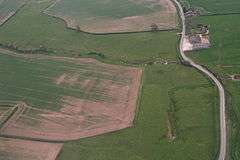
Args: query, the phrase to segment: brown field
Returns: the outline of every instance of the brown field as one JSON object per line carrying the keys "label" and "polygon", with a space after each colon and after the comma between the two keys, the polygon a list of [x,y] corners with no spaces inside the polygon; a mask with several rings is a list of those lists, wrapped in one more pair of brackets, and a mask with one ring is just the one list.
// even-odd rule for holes
{"label": "brown field", "polygon": [[[160,29],[172,29],[177,27],[178,22],[177,20],[176,9],[173,3],[169,0],[128,0],[135,3],[139,5],[142,5],[146,3],[151,3],[151,7],[158,5],[163,6],[159,11],[155,11],[152,13],[139,15],[135,15],[126,17],[119,18],[108,16],[100,16],[96,15],[94,16],[90,14],[88,17],[82,18],[77,17],[67,13],[66,11],[59,12],[60,8],[57,12],[53,8],[59,6],[61,9],[64,0],[56,0],[56,2],[49,7],[49,8],[45,10],[45,13],[51,16],[58,17],[64,20],[69,28],[77,29],[79,26],[82,31],[93,33],[109,33],[134,32],[147,31],[151,30],[151,24],[157,24]],[[131,10],[131,8],[128,9]]]}
{"label": "brown field", "polygon": [[[18,105],[18,109],[15,113],[3,126],[0,131],[0,135],[7,135],[25,137],[36,139],[59,141],[72,140],[92,136],[125,128],[131,126],[134,118],[136,107],[142,72],[142,69],[130,67],[126,67],[107,64],[104,64],[92,59],[77,59],[57,57],[51,57],[51,59],[84,65],[89,76],[83,76],[84,72],[65,72],[52,79],[53,83],[62,87],[69,87],[80,88],[84,93],[82,98],[67,95],[63,95],[60,101],[60,110],[54,111],[34,108],[23,103]],[[96,94],[103,98],[98,99],[89,97],[93,97],[92,94]],[[45,56],[46,60],[49,57]],[[44,59],[44,57],[38,57]]]}
{"label": "brown field", "polygon": [[53,143],[39,142],[34,141],[20,140],[8,138],[0,138],[0,159],[3,160],[55,160],[62,147],[62,144]]}

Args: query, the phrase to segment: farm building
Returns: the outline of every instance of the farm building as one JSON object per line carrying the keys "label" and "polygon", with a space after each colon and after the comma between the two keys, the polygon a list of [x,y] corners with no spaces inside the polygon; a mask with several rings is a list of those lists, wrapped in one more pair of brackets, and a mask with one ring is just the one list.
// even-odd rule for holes
{"label": "farm building", "polygon": [[209,36],[208,35],[196,34],[197,35],[187,36],[184,38],[184,43],[183,50],[186,51],[196,50],[201,49],[205,49],[210,47],[211,45],[209,40]]}

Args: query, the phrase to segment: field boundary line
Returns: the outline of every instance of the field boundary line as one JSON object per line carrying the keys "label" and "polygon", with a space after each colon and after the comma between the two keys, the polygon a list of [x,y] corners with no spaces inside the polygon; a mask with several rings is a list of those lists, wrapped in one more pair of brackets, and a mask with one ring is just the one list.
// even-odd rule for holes
{"label": "field boundary line", "polygon": [[[92,66],[88,68],[89,69],[96,69],[92,67],[94,63],[99,62],[99,66],[103,68],[105,72],[106,67],[102,66],[102,64],[108,65],[112,65],[119,66],[122,68],[130,68],[128,67],[135,68],[141,68],[141,66],[137,65],[131,65],[127,64],[127,65],[117,63],[107,63],[106,61],[98,59],[99,58],[89,56],[79,57],[76,58],[64,56],[51,56],[43,54],[35,53],[31,53],[33,54],[20,52],[19,51],[14,49],[8,48],[0,43],[0,51],[2,54],[19,57],[31,59],[48,60],[54,60],[58,61],[71,62],[71,63],[76,62],[76,59],[82,59],[80,60],[87,59],[88,59],[96,61],[96,62],[90,62]],[[69,50],[67,51],[72,52],[74,52],[75,51]],[[65,67],[65,68],[69,68],[68,67]],[[72,68],[73,67],[69,67],[70,68]],[[77,65],[79,65],[78,63]]]}
{"label": "field boundary line", "polygon": [[236,15],[240,15],[240,12],[233,12],[231,13],[220,13],[206,14],[200,15],[200,17],[205,17],[218,16],[225,16]]}

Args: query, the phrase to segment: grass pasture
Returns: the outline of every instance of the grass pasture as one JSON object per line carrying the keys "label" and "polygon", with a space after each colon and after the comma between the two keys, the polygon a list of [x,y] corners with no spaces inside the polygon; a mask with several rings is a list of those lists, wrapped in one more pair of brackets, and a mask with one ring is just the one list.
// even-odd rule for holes
{"label": "grass pasture", "polygon": [[[79,160],[79,157],[91,160],[97,159],[101,160],[112,160],[113,158],[117,160],[128,159],[175,159],[176,156],[180,160],[190,159],[203,160],[211,160],[216,156],[218,143],[217,133],[218,127],[218,108],[216,91],[208,81],[203,79],[201,75],[193,70],[179,65],[163,65],[160,64],[146,67],[143,79],[143,88],[138,111],[133,127],[116,132],[70,142],[65,144],[59,157],[60,160],[64,159]],[[66,62],[61,62],[49,60],[39,57],[36,60],[32,59],[26,59],[5,54],[1,54],[1,88],[0,100],[24,101],[36,108],[25,111],[24,116],[31,116],[35,114],[39,114],[38,109],[51,110],[55,111],[59,109],[58,101],[62,94],[82,97],[81,92],[70,90],[71,86],[64,86],[67,81],[62,81],[62,87],[56,86],[56,80],[64,73],[77,67],[77,64]],[[169,127],[174,133],[177,138],[173,140],[169,139]],[[32,119],[29,125],[36,125],[34,119]],[[81,70],[82,66],[80,64],[77,69]],[[51,83],[55,85],[45,85]],[[171,124],[167,122],[171,119]],[[48,79],[50,74],[52,78]],[[120,83],[125,82],[122,79]],[[55,96],[59,93],[58,98]],[[90,77],[94,75],[88,74]]]}
{"label": "grass pasture", "polygon": [[[218,145],[218,102],[216,89],[200,74],[193,69],[174,63],[166,65],[157,64],[146,66],[144,73],[138,111],[132,127],[119,131],[69,142],[65,144],[58,160],[77,160],[81,159],[94,160],[157,160],[161,159],[165,160],[172,159],[184,160],[188,159],[201,160],[211,160],[216,157]],[[105,70],[106,68],[93,64],[87,66],[67,61],[59,61],[53,58],[47,59],[37,55],[32,55],[33,58],[26,58],[4,54],[0,54],[0,100],[17,101],[24,101],[29,105],[22,116],[18,124],[7,130],[0,130],[4,133],[24,133],[24,128],[19,132],[16,128],[22,128],[21,123],[26,123],[36,132],[42,129],[46,131],[53,130],[51,125],[55,123],[68,127],[72,118],[76,123],[76,117],[68,117],[68,121],[62,120],[63,114],[56,114],[58,110],[65,111],[74,111],[74,107],[82,102],[77,101],[83,98],[87,101],[102,102],[109,102],[114,101],[110,95],[120,94],[120,90],[115,88],[118,92],[107,92],[99,86],[103,79],[111,80],[118,85],[128,86],[131,80],[122,75],[126,72],[116,72],[114,68],[108,67],[114,71]],[[139,62],[158,57],[172,61],[176,61],[177,39],[177,31],[165,32],[98,35],[94,35],[67,29],[63,21],[41,13],[51,5],[50,0],[43,1],[32,0],[21,9],[17,14],[0,28],[0,44],[12,44],[21,49],[34,49],[44,47],[50,50],[52,54],[72,56],[87,56],[91,53],[100,53],[104,55],[106,61],[117,63],[122,60],[130,62]],[[108,118],[99,116],[95,117],[89,117],[83,127],[87,127],[97,121],[103,122]],[[83,81],[87,79],[97,80],[86,94]],[[122,15],[118,18],[134,16],[139,10],[133,10],[131,14],[128,9],[127,15]],[[69,97],[75,97],[75,104],[69,102]],[[61,105],[67,105],[66,110],[62,110]],[[124,0],[114,2],[116,6]],[[125,91],[120,98],[124,100]],[[114,14],[111,10],[106,14]],[[84,4],[94,2],[89,0]],[[150,14],[147,10],[143,14]],[[45,122],[49,124],[45,129]],[[119,15],[118,11],[114,15]],[[70,123],[74,128],[78,128]],[[2,49],[0,52],[5,53]]]}
{"label": "grass pasture", "polygon": [[228,77],[231,75],[240,73],[240,55],[239,57],[240,49],[239,45],[240,41],[240,31],[239,24],[240,26],[239,18],[240,20],[240,15],[225,15],[223,16],[206,16],[194,18],[192,23],[195,24],[201,23],[210,25],[210,31],[212,47],[208,50],[196,51],[191,53],[191,57],[195,59],[198,62],[207,66],[218,75],[222,80],[228,93],[228,106],[227,106],[229,118],[231,121],[229,136],[230,134],[230,142],[229,140],[230,150],[229,159],[234,160],[240,159],[240,138],[240,128],[239,124],[240,116],[240,88],[240,81],[233,81]]}
{"label": "grass pasture", "polygon": [[168,32],[145,33],[131,34],[98,35],[87,34],[67,29],[62,21],[46,15],[41,12],[52,3],[48,1],[43,1],[39,4],[34,0],[25,5],[9,22],[0,27],[0,44],[12,44],[21,49],[35,49],[41,46],[53,51],[56,54],[63,54],[66,56],[82,56],[87,55],[92,52],[105,54],[106,59],[113,61],[127,60],[128,61],[142,61],[147,59],[151,59],[156,56],[167,59],[175,59],[177,55],[168,53],[176,53],[177,42],[176,31]]}
{"label": "grass pasture", "polygon": [[174,6],[170,0],[157,0],[149,1],[143,0],[139,1],[135,0],[104,0],[100,1],[96,0],[58,0],[48,8],[45,11],[45,13],[61,18],[67,23],[68,27],[73,28],[78,28],[84,31],[94,33],[105,33],[126,32],[147,31],[151,29],[151,25],[154,23],[158,25],[160,29],[169,29],[176,28],[177,24],[177,19],[176,10]]}
{"label": "grass pasture", "polygon": [[180,0],[184,3],[182,4],[188,4],[188,6],[200,8],[204,11],[204,14],[227,14],[236,13],[240,13],[240,1],[238,0]]}
{"label": "grass pasture", "polygon": [[[162,159],[166,160],[173,159],[184,160],[188,159],[201,160],[214,160],[217,153],[218,140],[217,135],[218,125],[218,114],[217,93],[214,87],[198,73],[192,69],[186,68],[180,65],[155,65],[146,67],[144,72],[142,96],[141,97],[139,109],[132,128],[122,130],[117,132],[90,138],[82,139],[77,141],[65,143],[59,158],[61,160],[69,159],[70,160],[79,160],[79,158],[90,160],[121,160],[125,159],[130,160],[157,160]],[[170,127],[176,131],[176,139],[173,141],[167,138],[169,133],[168,118],[168,113],[171,113],[173,122]]]}
{"label": "grass pasture", "polygon": [[1,25],[7,21],[8,19],[14,15],[16,11],[26,3],[26,0],[0,0],[0,25]]}

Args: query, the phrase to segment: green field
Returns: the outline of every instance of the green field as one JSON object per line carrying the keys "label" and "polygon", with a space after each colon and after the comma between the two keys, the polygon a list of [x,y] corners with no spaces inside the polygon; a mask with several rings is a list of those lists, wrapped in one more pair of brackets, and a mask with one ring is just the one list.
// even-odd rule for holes
{"label": "green field", "polygon": [[236,13],[240,13],[240,1],[238,0],[180,0],[186,4],[187,4],[191,6],[192,7],[196,7],[204,9],[206,15],[207,14],[227,14]]}
{"label": "green field", "polygon": [[199,17],[194,19],[192,23],[195,24],[201,23],[210,25],[210,31],[212,47],[210,49],[201,51],[194,52],[190,55],[198,62],[207,66],[221,77],[226,89],[230,93],[228,93],[230,97],[228,97],[229,104],[227,106],[232,124],[230,135],[232,135],[230,143],[231,149],[230,155],[232,160],[238,160],[240,157],[240,138],[239,140],[240,135],[239,132],[240,128],[239,124],[240,112],[240,96],[239,98],[240,93],[239,86],[240,82],[234,81],[227,79],[230,75],[239,74],[240,66],[240,55],[239,57],[240,49],[239,45],[240,41],[240,31],[239,24],[240,26],[239,18],[240,20],[240,15],[228,15],[226,16],[215,16]]}
{"label": "green field", "polygon": [[239,74],[240,64],[240,55],[239,57],[240,49],[239,45],[240,41],[240,31],[239,24],[240,14],[230,14],[233,13],[239,13],[240,9],[240,1],[236,0],[223,1],[221,0],[217,2],[215,1],[192,1],[193,6],[198,7],[202,7],[206,9],[211,14],[228,14],[230,15],[207,16],[200,17],[196,17],[191,20],[192,25],[195,26],[198,24],[204,24],[210,26],[210,35],[212,46],[210,49],[201,51],[192,52],[191,57],[195,59],[198,62],[208,67],[220,77],[224,85],[227,92],[227,106],[229,121],[229,153],[228,158],[232,160],[236,160],[240,159],[240,127],[239,123],[240,117],[240,102],[239,81],[234,81],[228,78],[232,75]]}
{"label": "green field", "polygon": [[176,11],[171,1],[165,0],[165,2],[156,0],[148,1],[126,0],[100,0],[102,1],[94,0],[59,0],[54,3],[48,8],[44,11],[49,15],[63,19],[67,23],[68,27],[82,30],[87,32],[96,33],[105,33],[126,32],[147,31],[151,30],[151,24],[154,23],[158,25],[160,29],[168,29],[175,28],[177,20],[176,15]]}
{"label": "green field", "polygon": [[[114,133],[81,140],[65,144],[59,158],[61,160],[69,159],[76,160],[80,158],[90,160],[121,160],[125,159],[130,160],[146,160],[173,159],[184,160],[188,159],[201,160],[211,160],[215,158],[217,151],[218,140],[217,138],[218,118],[217,92],[208,81],[203,79],[203,77],[192,69],[186,68],[179,65],[155,65],[146,68],[143,83],[143,90],[140,102],[140,106],[135,120],[134,127]],[[172,141],[166,138],[168,132],[167,125],[167,115],[170,111],[173,119],[172,127],[176,133],[176,139]]]}
{"label": "green field", "polygon": [[[188,68],[176,63],[170,63],[169,65],[157,64],[146,66],[143,78],[143,88],[139,100],[138,110],[133,127],[116,132],[70,142],[65,144],[59,158],[61,160],[79,160],[79,158],[89,160],[157,160],[161,159],[166,160],[174,159],[183,160],[189,159],[200,160],[211,160],[216,158],[218,149],[218,98],[216,89],[212,86],[210,82],[192,68]],[[178,42],[177,31],[167,32],[125,34],[93,35],[67,29],[63,21],[46,15],[42,13],[51,3],[48,1],[42,1],[32,0],[23,8],[7,23],[0,27],[0,44],[5,45],[14,45],[20,50],[47,48],[48,52],[44,54],[53,55],[62,55],[71,57],[92,56],[92,53],[100,53],[105,56],[100,59],[106,62],[117,63],[121,61],[125,61],[129,64],[137,62],[138,63],[150,60],[155,60],[157,57],[171,61],[177,61],[177,50]],[[34,107],[42,109],[59,110],[59,100],[63,94],[81,98],[85,97],[82,93],[81,88],[65,87],[59,87],[54,82],[55,78],[64,73],[74,69],[74,72],[80,72],[83,66],[65,62],[56,61],[52,59],[26,59],[15,56],[11,56],[4,54],[0,54],[0,100],[20,101],[24,101]],[[97,98],[105,99],[97,94],[99,90],[94,90],[89,98],[99,99]],[[175,135],[177,139],[171,140],[168,138],[169,134]],[[85,77],[91,77],[91,74]],[[95,70],[100,69],[95,67]],[[115,1],[114,4],[119,2]]]}
{"label": "green field", "polygon": [[168,58],[173,59],[177,56],[168,54],[176,51],[177,41],[176,32],[166,32],[150,33],[130,34],[104,35],[98,35],[98,36],[74,31],[67,29],[62,21],[53,18],[41,13],[50,3],[48,2],[37,3],[33,2],[27,5],[15,16],[6,24],[0,28],[0,44],[13,44],[22,49],[35,49],[43,46],[51,50],[56,51],[55,54],[63,54],[67,56],[74,56],[85,55],[90,52],[102,53],[109,59],[117,61],[122,60],[135,61],[149,59],[155,56],[160,56],[163,58]]}
{"label": "green field", "polygon": [[[140,104],[136,118],[134,123],[134,127],[127,129],[118,132],[72,142],[66,143],[58,159],[66,159],[77,160],[80,158],[91,160],[97,159],[102,160],[121,159],[175,159],[177,156],[179,160],[192,159],[203,160],[215,158],[217,152],[218,136],[216,136],[218,128],[218,117],[216,113],[218,113],[217,93],[215,88],[197,72],[192,69],[175,64],[169,65],[159,65],[149,66],[145,68],[145,74],[143,80],[143,90],[140,100]],[[76,87],[61,87],[54,84],[54,79],[63,73],[71,71],[78,72],[82,70],[84,66],[70,63],[45,59],[40,57],[39,59],[29,59],[1,54],[0,57],[1,71],[0,84],[1,89],[0,100],[17,101],[24,101],[34,107],[42,109],[59,110],[59,105],[58,100],[64,94],[78,97],[82,97],[81,89],[77,90]],[[170,127],[176,138],[173,142],[167,138],[168,133]],[[93,94],[95,98],[99,98],[99,95]],[[88,66],[88,69],[94,67]]]}

